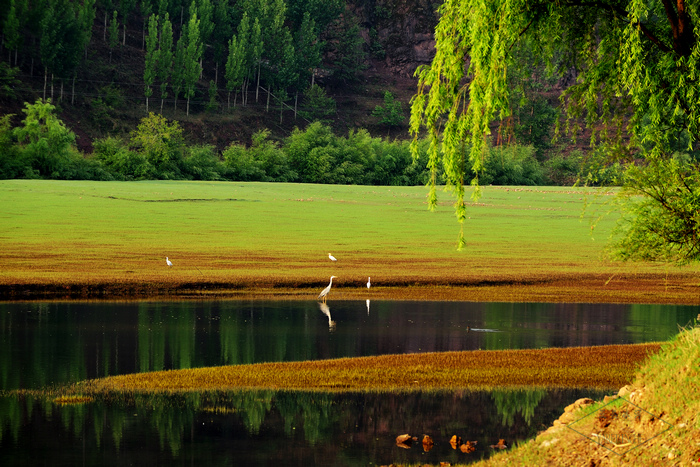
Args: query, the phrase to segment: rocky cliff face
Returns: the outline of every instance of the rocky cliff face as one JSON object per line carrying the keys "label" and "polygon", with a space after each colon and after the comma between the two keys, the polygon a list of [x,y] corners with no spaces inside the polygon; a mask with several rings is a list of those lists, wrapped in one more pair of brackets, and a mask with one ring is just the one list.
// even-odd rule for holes
{"label": "rocky cliff face", "polygon": [[438,20],[437,10],[442,2],[427,0],[359,0],[348,2],[348,8],[359,18],[363,36],[370,51],[370,62],[373,66],[382,68],[398,78],[411,78],[419,65],[430,63],[434,54],[434,29]]}

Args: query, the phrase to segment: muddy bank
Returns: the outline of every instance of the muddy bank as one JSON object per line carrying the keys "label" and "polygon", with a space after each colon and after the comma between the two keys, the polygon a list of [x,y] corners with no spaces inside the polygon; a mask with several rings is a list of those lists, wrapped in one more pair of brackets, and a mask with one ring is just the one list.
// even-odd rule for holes
{"label": "muddy bank", "polygon": [[[488,278],[467,280],[417,280],[413,278],[406,280],[376,281],[368,291],[363,283],[346,282],[335,284],[328,299],[357,299],[469,301],[600,303],[700,304],[700,282],[695,274],[680,274],[668,275],[656,274],[611,276],[597,274],[579,275]],[[48,300],[86,300],[97,299],[112,300],[153,299],[167,300],[174,299],[288,299],[313,300],[327,283],[299,280],[262,281],[254,280],[165,282],[161,281],[115,281],[84,283],[0,283],[0,301]]]}

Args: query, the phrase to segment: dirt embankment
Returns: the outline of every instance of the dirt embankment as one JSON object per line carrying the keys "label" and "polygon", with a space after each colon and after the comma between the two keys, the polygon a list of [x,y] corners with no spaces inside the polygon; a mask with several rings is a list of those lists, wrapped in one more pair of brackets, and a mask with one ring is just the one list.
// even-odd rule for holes
{"label": "dirt embankment", "polygon": [[[437,280],[431,277],[387,280],[371,288],[371,299],[402,300],[576,303],[643,303],[700,305],[700,287],[696,273],[677,273],[672,274],[622,274],[610,276],[606,274],[580,274],[516,277],[506,275],[475,278]],[[219,299],[244,297],[250,299],[315,299],[324,284],[300,278],[275,281],[233,275],[220,280],[182,281],[149,280],[127,281],[117,277],[97,282],[64,281],[59,283],[50,281],[43,282],[0,280],[0,300],[143,299]],[[338,300],[359,298],[366,299],[367,292],[364,283],[349,281],[333,288],[333,298]]]}

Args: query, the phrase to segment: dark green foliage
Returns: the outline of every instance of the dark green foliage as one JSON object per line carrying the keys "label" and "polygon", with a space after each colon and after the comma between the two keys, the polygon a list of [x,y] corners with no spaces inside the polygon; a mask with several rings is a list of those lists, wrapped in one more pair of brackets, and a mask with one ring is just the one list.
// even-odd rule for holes
{"label": "dark green foliage", "polygon": [[323,121],[329,118],[336,113],[336,103],[334,99],[328,96],[323,88],[315,84],[310,86],[304,94],[303,104],[303,108],[299,111],[300,115],[308,120],[315,121]]}
{"label": "dark green foliage", "polygon": [[534,98],[524,101],[518,106],[514,116],[514,131],[517,143],[524,145],[531,145],[535,148],[537,160],[543,160],[545,151],[552,147],[552,138],[557,116],[557,112],[555,108],[551,106],[547,100],[541,97],[534,97]]}
{"label": "dark green foliage", "polygon": [[218,92],[216,84],[214,80],[210,80],[209,85],[208,91],[209,99],[206,106],[206,112],[213,112],[217,110],[219,106],[218,100],[217,98]]}
{"label": "dark green foliage", "polygon": [[183,169],[185,174],[190,178],[196,180],[223,180],[222,173],[226,171],[226,168],[218,157],[214,148],[208,145],[196,146],[188,148],[186,157],[183,161]]}
{"label": "dark green foliage", "polygon": [[75,11],[73,5],[66,0],[58,0],[49,4],[50,8],[46,9],[42,25],[40,44],[40,53],[43,64],[47,67],[49,72],[61,78],[68,78],[72,76],[80,61],[84,47],[85,31],[79,19],[79,12]]}
{"label": "dark green foliage", "polygon": [[342,20],[338,20],[330,29],[328,41],[331,55],[335,58],[332,68],[334,78],[344,82],[351,83],[357,81],[359,77],[359,73],[366,68],[364,42],[360,34],[360,30],[357,18],[349,14],[343,15]]}
{"label": "dark green foliage", "polygon": [[0,98],[3,97],[12,98],[16,97],[15,87],[19,85],[20,83],[17,77],[19,73],[19,68],[14,68],[9,66],[3,61],[0,65]]}
{"label": "dark green foliage", "polygon": [[485,184],[502,185],[542,185],[544,181],[543,171],[541,167],[534,156],[536,150],[531,146],[501,146],[490,148],[485,158],[483,173],[481,176],[481,183]]}
{"label": "dark green foliage", "polygon": [[129,180],[142,180],[155,178],[156,172],[155,168],[147,159],[144,155],[130,149],[126,143],[116,138],[108,137],[94,142],[94,151],[93,155],[94,159],[102,163],[105,167],[116,179]]}
{"label": "dark green foliage", "polygon": [[335,138],[329,127],[316,122],[309,125],[305,131],[296,129],[287,140],[284,148],[289,158],[290,164],[297,173],[301,182],[318,183],[328,183],[327,175],[335,161],[331,150]]}
{"label": "dark green foliage", "polygon": [[[297,129],[287,138],[280,142],[272,139],[269,129],[254,133],[250,146],[234,142],[224,150],[220,158],[212,146],[186,146],[180,124],[153,113],[143,118],[129,140],[109,137],[96,140],[93,145],[94,152],[91,158],[85,158],[74,147],[75,135],[53,114],[54,108],[48,103],[37,102],[34,106],[27,104],[27,117],[22,126],[12,130],[10,126],[11,116],[5,116],[0,121],[0,178],[117,179],[122,180],[167,179],[222,180],[413,186],[430,182],[430,173],[427,167],[429,144],[427,140],[416,141],[416,158],[411,154],[411,143],[372,137],[365,129],[352,131],[345,137],[335,135],[329,126],[316,121],[303,130]],[[533,158],[534,150],[531,146],[492,147],[485,158],[484,182],[495,184],[535,184],[552,183],[545,177],[546,169]],[[109,107],[101,100],[93,102],[93,111],[104,110],[105,125],[109,123]],[[438,169],[436,183],[444,183],[444,174]],[[565,167],[568,161],[562,159],[557,167]]]}
{"label": "dark green foliage", "polygon": [[402,125],[405,119],[402,105],[400,101],[396,100],[391,92],[387,91],[384,94],[384,106],[377,105],[372,113],[372,115],[378,118],[380,124],[392,127],[396,127]]}
{"label": "dark green foliage", "polygon": [[0,178],[4,179],[19,178],[24,176],[24,165],[19,153],[19,148],[13,144],[13,137],[10,120],[14,115],[5,115],[0,120]]}
{"label": "dark green foliage", "polygon": [[577,150],[567,157],[558,154],[546,161],[544,165],[545,169],[545,176],[549,184],[560,186],[571,186],[577,181],[580,171],[582,157]]}
{"label": "dark green foliage", "polygon": [[228,169],[230,176],[233,180],[248,181],[262,181],[265,176],[261,162],[255,159],[252,153],[248,151],[244,145],[233,143],[223,152],[223,156]]}

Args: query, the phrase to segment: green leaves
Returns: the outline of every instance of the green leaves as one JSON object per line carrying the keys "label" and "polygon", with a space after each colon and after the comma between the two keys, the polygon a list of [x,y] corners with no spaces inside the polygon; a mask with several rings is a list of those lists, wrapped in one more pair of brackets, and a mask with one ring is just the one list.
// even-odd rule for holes
{"label": "green leaves", "polygon": [[[583,121],[590,134],[590,144],[607,153],[609,164],[633,164],[641,159],[655,162],[634,167],[627,180],[631,191],[648,197],[653,183],[672,183],[683,192],[690,183],[682,165],[675,172],[678,176],[662,180],[657,175],[660,164],[681,148],[694,152],[700,138],[700,84],[699,80],[700,50],[697,28],[700,23],[700,5],[683,0],[667,5],[659,1],[643,2],[635,0],[607,3],[581,3],[511,0],[447,0],[440,9],[441,18],[435,32],[436,52],[431,66],[417,69],[418,91],[412,102],[410,131],[416,139],[425,127],[431,140],[429,168],[434,171],[440,164],[457,199],[456,212],[458,219],[464,219],[462,205],[465,182],[477,185],[482,170],[484,149],[490,141],[490,126],[494,120],[507,118],[511,113],[508,77],[516,65],[528,65],[527,54],[518,53],[531,46],[544,53],[551,69],[556,62],[564,69],[575,69],[578,81],[561,94],[567,115],[567,130],[575,136]],[[682,259],[689,254],[664,254],[663,242],[677,243],[678,239],[665,234],[650,239],[649,234],[635,228],[626,230],[631,236],[620,247],[629,250],[643,244],[658,252],[648,257]],[[659,216],[658,209],[640,205],[632,210],[641,224]],[[671,226],[679,222],[687,227],[685,209],[660,209],[670,215],[663,224]],[[657,203],[667,200],[658,196]]]}

